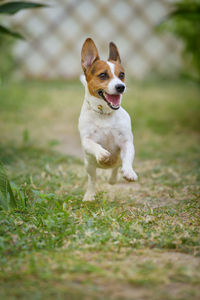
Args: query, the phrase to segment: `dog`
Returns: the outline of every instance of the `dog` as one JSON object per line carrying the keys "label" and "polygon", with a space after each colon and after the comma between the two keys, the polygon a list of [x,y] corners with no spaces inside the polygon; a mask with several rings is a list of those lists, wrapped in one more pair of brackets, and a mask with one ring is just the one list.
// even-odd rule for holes
{"label": "dog", "polygon": [[123,177],[128,181],[136,181],[138,177],[132,167],[135,151],[133,141],[133,136],[131,128],[131,120],[129,115],[121,106],[122,95],[126,91],[125,78],[125,73],[121,63],[119,52],[116,45],[111,41],[109,45],[109,57],[107,62],[100,59],[97,48],[94,42],[91,38],[87,38],[82,46],[81,57],[81,63],[84,74],[81,76],[81,80],[85,87],[85,96],[80,115],[78,125],[84,156],[85,167],[88,175],[88,183],[87,190],[82,201],[91,201],[95,199],[96,189],[96,169],[101,168],[105,169],[110,168],[112,169],[109,181],[110,185],[116,183],[118,175],[118,170],[120,166]]}

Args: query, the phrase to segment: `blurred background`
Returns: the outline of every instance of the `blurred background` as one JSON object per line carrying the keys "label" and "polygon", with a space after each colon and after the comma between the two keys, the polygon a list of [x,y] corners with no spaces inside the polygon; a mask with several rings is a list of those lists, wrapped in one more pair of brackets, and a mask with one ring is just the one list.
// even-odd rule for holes
{"label": "blurred background", "polygon": [[1,19],[3,24],[22,34],[25,40],[9,41],[5,41],[1,42],[1,47],[0,62],[2,62],[1,73],[2,78],[8,75],[9,71],[17,78],[63,79],[68,78],[76,78],[81,74],[80,63],[80,55],[81,47],[86,37],[92,37],[95,41],[99,49],[102,58],[106,59],[108,55],[108,42],[113,41],[118,45],[124,65],[129,75],[137,79],[144,79],[145,77],[157,74],[167,76],[177,75],[181,71],[183,65],[181,53],[184,47],[181,39],[178,39],[168,30],[160,32],[158,25],[164,21],[170,12],[174,10],[174,5],[175,1],[171,0],[93,0],[52,0],[42,2],[50,6],[45,8],[19,10],[15,15],[6,15]]}

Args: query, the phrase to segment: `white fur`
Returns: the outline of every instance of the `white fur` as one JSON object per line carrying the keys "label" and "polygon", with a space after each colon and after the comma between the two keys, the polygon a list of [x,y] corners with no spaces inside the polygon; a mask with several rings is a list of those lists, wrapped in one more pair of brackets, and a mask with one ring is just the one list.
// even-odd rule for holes
{"label": "white fur", "polygon": [[[129,181],[133,181],[137,180],[137,176],[132,167],[134,155],[133,135],[131,129],[131,122],[129,114],[121,107],[117,110],[113,110],[107,105],[105,101],[90,95],[88,89],[86,80],[82,77],[82,81],[85,86],[85,96],[79,119],[79,128],[82,146],[83,148],[85,165],[88,175],[88,186],[83,201],[89,201],[94,200],[96,191],[95,187],[96,179],[96,168],[112,168],[112,172],[110,178],[109,183],[114,184],[116,181],[119,167],[122,166],[122,173],[124,178]],[[112,85],[118,81],[122,81],[115,76],[111,81]],[[108,63],[113,73],[114,73],[114,64]],[[100,105],[103,106],[101,110],[97,107]],[[112,88],[109,86],[108,90]]]}
{"label": "white fur", "polygon": [[80,76],[80,80],[82,84],[86,87],[87,86],[87,82],[84,74],[81,74]]}
{"label": "white fur", "polygon": [[[107,62],[108,66],[109,65],[112,75],[113,75],[113,79],[109,82],[108,86],[107,91],[109,94],[116,94],[116,91],[115,86],[118,84],[123,84],[124,86],[124,83],[116,76],[114,72],[115,66],[114,64],[108,61]],[[125,90],[124,91],[125,93]]]}

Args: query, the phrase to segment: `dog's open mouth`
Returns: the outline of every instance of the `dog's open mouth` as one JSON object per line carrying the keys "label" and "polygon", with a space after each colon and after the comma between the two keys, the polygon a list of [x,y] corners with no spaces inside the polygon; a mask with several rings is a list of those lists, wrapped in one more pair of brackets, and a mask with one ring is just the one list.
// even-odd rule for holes
{"label": "dog's open mouth", "polygon": [[115,94],[113,95],[109,94],[102,90],[99,90],[98,93],[101,98],[108,104],[108,106],[114,110],[115,110],[119,109],[120,105],[120,103],[121,95],[119,94]]}

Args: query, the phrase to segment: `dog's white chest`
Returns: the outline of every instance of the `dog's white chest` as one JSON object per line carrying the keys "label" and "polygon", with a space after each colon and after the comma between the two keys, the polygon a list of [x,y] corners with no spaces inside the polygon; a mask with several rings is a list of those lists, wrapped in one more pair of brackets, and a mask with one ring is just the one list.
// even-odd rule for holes
{"label": "dog's white chest", "polygon": [[119,135],[117,130],[115,131],[107,127],[101,128],[97,126],[94,130],[92,134],[91,133],[91,138],[100,145],[107,150],[112,153],[117,151],[118,147],[118,140],[117,136]]}
{"label": "dog's white chest", "polygon": [[118,129],[114,123],[112,119],[96,118],[97,119],[88,118],[88,120],[85,119],[84,123],[84,127],[81,126],[80,131],[81,135],[86,135],[90,138],[95,142],[99,144],[103,147],[109,151],[110,150],[116,151],[116,149],[118,146],[118,144],[120,133]]}

